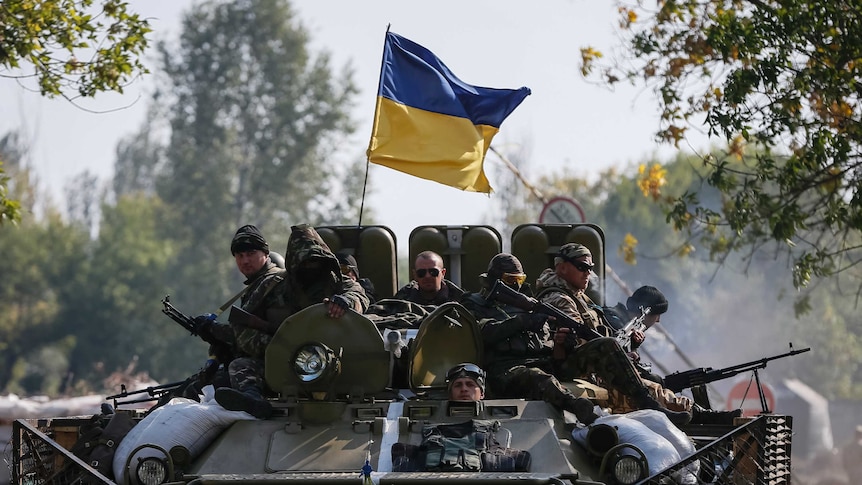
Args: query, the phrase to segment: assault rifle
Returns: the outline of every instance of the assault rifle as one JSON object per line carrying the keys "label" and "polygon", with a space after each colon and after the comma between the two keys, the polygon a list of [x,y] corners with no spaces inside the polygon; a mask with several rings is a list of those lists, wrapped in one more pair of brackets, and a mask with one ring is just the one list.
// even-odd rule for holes
{"label": "assault rifle", "polygon": [[487,298],[490,301],[497,301],[504,304],[510,305],[528,312],[533,312],[549,316],[554,317],[558,323],[557,328],[563,327],[571,329],[577,336],[586,340],[592,340],[603,336],[595,330],[582,323],[575,320],[557,308],[515,290],[505,284],[501,281],[497,280],[492,287]]}
{"label": "assault rifle", "polygon": [[616,338],[622,348],[628,352],[632,350],[631,345],[632,334],[636,331],[640,331],[642,332],[646,330],[646,326],[644,322],[646,317],[650,313],[651,307],[641,307],[641,315],[632,319],[622,328],[617,333]]}
{"label": "assault rifle", "polygon": [[236,306],[232,306],[229,315],[229,322],[260,331],[269,335],[274,335],[281,324],[274,324],[267,321]]}
{"label": "assault rifle", "polygon": [[758,370],[766,368],[768,362],[779,359],[792,356],[810,351],[810,347],[797,350],[793,350],[793,344],[789,343],[790,351],[786,353],[764,358],[720,369],[706,368],[698,368],[666,375],[664,387],[678,393],[684,389],[729,378],[744,372],[753,371],[764,413],[769,412],[764,393],[760,384]]}

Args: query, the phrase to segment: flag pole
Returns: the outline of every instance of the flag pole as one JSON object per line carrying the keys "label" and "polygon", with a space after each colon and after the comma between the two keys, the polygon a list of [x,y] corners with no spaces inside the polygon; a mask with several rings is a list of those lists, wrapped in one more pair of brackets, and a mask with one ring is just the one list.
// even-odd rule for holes
{"label": "flag pole", "polygon": [[375,95],[375,108],[371,133],[368,149],[366,153],[366,171],[362,194],[358,224],[360,228],[362,224],[362,217],[364,209],[364,205],[370,168],[370,154],[373,137],[377,130],[379,120],[378,115],[380,107],[380,98],[379,94],[382,86],[386,41],[388,34],[390,30],[391,24],[387,24],[387,28],[384,38],[384,48],[382,49],[380,73],[378,84],[378,89]]}

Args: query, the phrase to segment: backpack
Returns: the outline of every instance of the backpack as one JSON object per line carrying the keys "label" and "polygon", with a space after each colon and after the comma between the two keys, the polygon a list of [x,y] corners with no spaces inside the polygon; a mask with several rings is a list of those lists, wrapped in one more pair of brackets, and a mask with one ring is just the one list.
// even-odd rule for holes
{"label": "backpack", "polygon": [[73,454],[103,475],[109,478],[113,475],[112,468],[114,455],[119,444],[136,423],[130,413],[120,412],[109,414],[96,414],[85,424],[79,429],[79,437],[70,450]]}
{"label": "backpack", "polygon": [[432,425],[424,426],[422,432],[422,443],[418,446],[405,443],[394,443],[391,450],[392,455],[393,471],[528,471],[532,459],[527,451],[508,448],[511,435],[509,431],[501,427],[499,421],[481,420],[472,420],[463,423]]}

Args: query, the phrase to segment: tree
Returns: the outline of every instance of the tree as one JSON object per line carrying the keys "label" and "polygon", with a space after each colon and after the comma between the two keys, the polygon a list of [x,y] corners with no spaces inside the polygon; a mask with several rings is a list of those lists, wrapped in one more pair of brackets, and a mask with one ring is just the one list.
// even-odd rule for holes
{"label": "tree", "polygon": [[[148,21],[129,11],[127,2],[120,0],[102,0],[98,11],[92,7],[93,0],[60,1],[54,0],[34,2],[14,0],[5,2],[0,9],[0,23],[3,27],[3,34],[0,38],[0,75],[17,79],[36,78],[42,96],[62,96],[68,99],[79,97],[92,97],[103,91],[123,91],[124,86],[137,76],[147,72],[140,59],[148,43],[146,36],[150,31]],[[34,71],[20,73],[28,63]]]}
{"label": "tree", "polygon": [[652,11],[641,2],[629,6],[618,1],[626,51],[602,66],[601,53],[591,48],[582,49],[582,71],[612,86],[624,79],[653,88],[660,106],[662,127],[658,138],[677,145],[703,120],[709,135],[725,140],[727,151],[701,157],[706,170],[702,186],[717,188],[721,199],[713,205],[699,199],[699,188],[665,200],[670,223],[706,245],[718,261],[735,251],[745,251],[749,258],[763,248],[790,256],[794,286],[803,288],[816,278],[833,276],[860,263],[862,237],[862,145],[862,108],[860,104],[862,65],[862,12],[854,2],[826,0],[755,1],[719,0],[678,0],[660,2]]}
{"label": "tree", "polygon": [[[258,225],[268,238],[289,233],[289,225],[301,222],[334,222],[327,217],[333,209],[344,216],[351,213],[341,202],[356,206],[360,196],[333,189],[345,168],[329,159],[330,151],[353,129],[348,114],[356,91],[348,68],[338,79],[333,75],[326,52],[314,59],[308,49],[309,36],[295,19],[288,1],[246,0],[235,2],[209,2],[186,14],[179,46],[159,46],[167,79],[165,91],[156,94],[167,108],[170,125],[169,141],[155,170],[155,193],[173,209],[172,234],[186,246],[180,253],[180,261],[209,261],[206,283],[199,282],[202,269],[189,267],[186,281],[196,281],[187,290],[197,292],[192,301],[201,302],[229,294],[225,283],[235,278],[235,269],[229,263],[228,243],[236,228],[249,222]],[[139,154],[149,150],[141,146]]]}
{"label": "tree", "polygon": [[[632,289],[645,285],[657,286],[670,300],[670,311],[661,318],[661,326],[668,331],[683,353],[699,365],[709,365],[718,368],[785,351],[787,342],[793,342],[798,347],[812,347],[818,351],[770,366],[764,377],[797,377],[827,397],[858,398],[862,393],[859,377],[862,372],[862,328],[855,323],[857,310],[852,299],[838,297],[840,287],[856,270],[851,270],[803,289],[811,304],[807,313],[795,318],[796,310],[792,300],[797,291],[792,287],[789,268],[775,264],[771,257],[744,258],[732,253],[721,263],[726,271],[717,271],[719,264],[707,253],[687,244],[686,235],[668,228],[665,214],[659,205],[644,202],[644,194],[673,197],[697,187],[706,168],[702,167],[697,156],[681,154],[670,160],[647,160],[636,166],[610,169],[593,178],[566,170],[544,177],[538,185],[545,191],[572,196],[581,202],[590,221],[604,230],[606,258],[614,273]],[[672,345],[651,329],[645,345],[659,372],[683,370],[690,367],[677,356]],[[628,296],[612,281],[607,281],[606,302],[612,305]],[[699,195],[710,204],[719,198],[719,190],[707,186]],[[535,204],[533,214],[540,208]]]}
{"label": "tree", "polygon": [[[146,36],[150,31],[148,22],[128,10],[128,4],[122,0],[102,0],[99,12],[93,12],[93,0],[60,1],[48,0],[37,2],[10,0],[0,5],[0,76],[22,80],[35,77],[41,95],[49,97],[61,96],[71,101],[78,97],[92,97],[103,91],[122,92],[124,87],[135,78],[147,72],[140,59],[148,43]],[[7,195],[8,176],[4,174],[3,159],[0,155],[0,224],[20,221],[19,203]],[[33,72],[23,72],[27,65],[32,66]]]}
{"label": "tree", "polygon": [[21,217],[20,213],[21,205],[19,201],[9,197],[8,194],[12,180],[5,169],[10,166],[14,169],[19,167],[24,156],[25,149],[22,145],[19,139],[18,134],[13,132],[5,134],[0,140],[0,226],[8,222],[15,222],[19,221]]}

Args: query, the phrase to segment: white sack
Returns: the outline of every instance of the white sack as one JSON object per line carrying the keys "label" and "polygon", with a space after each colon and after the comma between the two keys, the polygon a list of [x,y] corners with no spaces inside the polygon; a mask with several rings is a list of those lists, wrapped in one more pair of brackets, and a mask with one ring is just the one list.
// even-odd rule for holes
{"label": "white sack", "polygon": [[[246,412],[225,410],[214,399],[214,392],[212,386],[206,386],[200,403],[184,398],[175,398],[163,406],[155,410],[143,419],[127,434],[118,447],[113,462],[114,479],[119,483],[124,483],[124,469],[132,451],[144,444],[156,445],[169,452],[172,447],[179,445],[189,450],[192,459],[196,458],[219,434],[231,424],[239,420],[251,420],[256,419]],[[131,463],[132,473],[139,458],[163,455],[155,448],[145,448],[134,453]]]}

